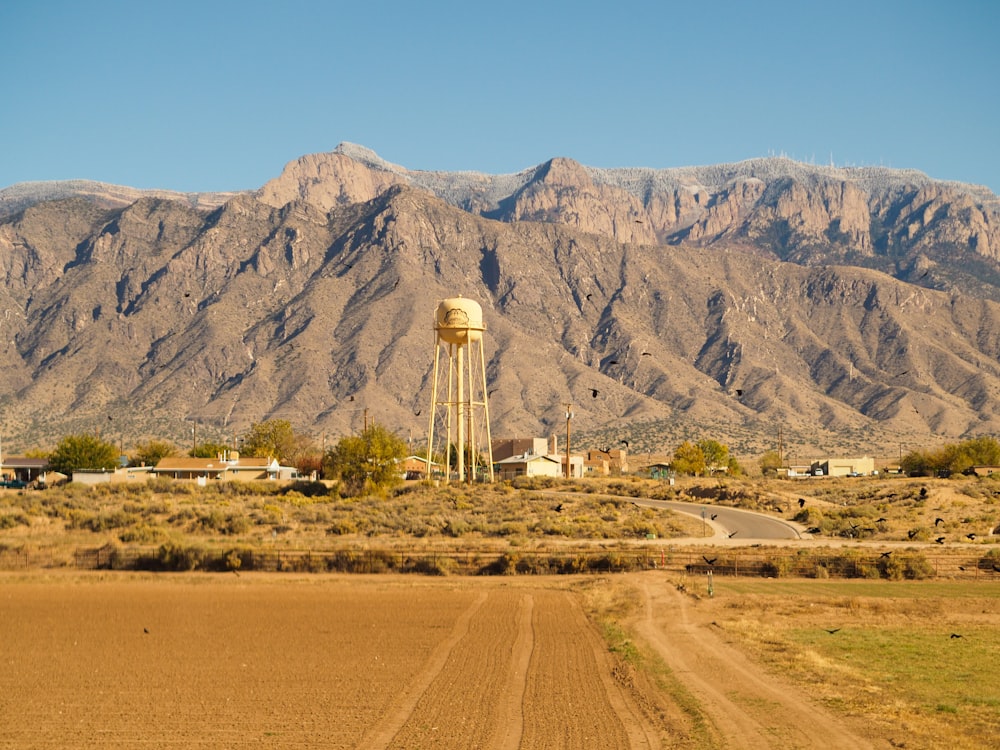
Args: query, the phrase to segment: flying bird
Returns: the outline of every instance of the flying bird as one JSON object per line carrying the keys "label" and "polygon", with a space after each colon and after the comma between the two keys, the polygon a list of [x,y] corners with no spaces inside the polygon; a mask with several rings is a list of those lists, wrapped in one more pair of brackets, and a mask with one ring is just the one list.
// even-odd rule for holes
{"label": "flying bird", "polygon": [[558,512],[562,512],[564,505],[561,503],[555,507],[555,511]]}
{"label": "flying bird", "polygon": [[422,410],[418,410],[414,412],[415,416],[420,416],[422,412]]}
{"label": "flying bird", "polygon": [[935,539],[935,542],[943,545],[945,541],[946,537],[942,536]]}
{"label": "flying bird", "polygon": [[590,389],[592,397],[593,398],[597,398],[599,391],[600,390],[593,388]]}
{"label": "flying bird", "polygon": [[652,356],[650,352],[643,351],[641,354],[641,356]]}
{"label": "flying bird", "polygon": [[738,530],[734,530],[734,531],[728,534],[728,538],[732,538],[735,537],[738,532]]}
{"label": "flying bird", "polygon": [[887,519],[883,517],[881,517],[875,520],[876,523],[882,523],[887,522]]}
{"label": "flying bird", "polygon": [[717,558],[708,559],[707,557],[703,555],[703,558],[708,565],[712,566],[716,562]]}
{"label": "flying bird", "polygon": [[908,537],[910,540],[914,539],[917,534],[919,533],[918,530],[911,530],[906,533],[908,533]]}
{"label": "flying bird", "polygon": [[976,534],[974,533],[970,533],[966,535],[966,539],[967,538],[971,541],[976,539]]}
{"label": "flying bird", "polygon": [[586,293],[585,299],[589,301],[592,297],[593,296],[592,293],[588,293],[587,295]]}
{"label": "flying bird", "polygon": [[717,519],[718,515],[717,513],[713,513],[710,517],[710,520],[714,520],[713,521]]}
{"label": "flying bird", "polygon": [[937,526],[944,522],[944,519],[939,517],[935,519],[935,526]]}
{"label": "flying bird", "polygon": [[892,553],[892,551],[885,551],[887,552],[882,552],[880,556],[882,558],[889,558]]}
{"label": "flying bird", "polygon": [[608,365],[618,365],[620,361],[616,360],[610,360],[608,363]]}
{"label": "flying bird", "polygon": [[803,508],[806,502],[807,501],[803,498],[799,498],[798,500],[798,504],[800,508]]}
{"label": "flying bird", "polygon": [[629,446],[629,441],[623,439],[623,440],[619,441],[626,446],[627,449]]}
{"label": "flying bird", "polygon": [[950,637],[951,639],[962,638],[963,636],[961,634],[951,633]]}
{"label": "flying bird", "polygon": [[838,627],[839,628],[828,629],[824,629],[826,632],[832,635],[840,631],[842,629]]}

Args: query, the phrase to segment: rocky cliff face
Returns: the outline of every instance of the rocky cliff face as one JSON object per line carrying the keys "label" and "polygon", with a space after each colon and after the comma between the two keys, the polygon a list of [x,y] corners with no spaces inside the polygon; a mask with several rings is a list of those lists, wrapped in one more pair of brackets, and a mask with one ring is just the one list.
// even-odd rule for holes
{"label": "rocky cliff face", "polygon": [[479,300],[485,309],[494,434],[546,434],[559,429],[564,402],[576,403],[576,429],[598,441],[627,436],[638,450],[666,450],[683,437],[715,437],[746,453],[773,447],[776,424],[804,450],[869,450],[902,441],[913,447],[1000,428],[1000,307],[997,303],[996,212],[991,198],[972,188],[931,182],[920,175],[841,170],[816,173],[783,160],[698,170],[592,170],[564,158],[509,176],[410,172],[353,146],[297,160],[256,193],[233,196],[210,212],[184,201],[145,197],[119,207],[80,198],[36,203],[0,222],[0,292],[5,330],[0,395],[7,440],[50,441],[72,429],[108,429],[125,439],[154,436],[182,440],[196,420],[202,436],[232,437],[263,418],[286,417],[301,430],[335,437],[359,426],[365,413],[418,442],[425,433],[432,361],[431,319],[438,299],[458,293]]}

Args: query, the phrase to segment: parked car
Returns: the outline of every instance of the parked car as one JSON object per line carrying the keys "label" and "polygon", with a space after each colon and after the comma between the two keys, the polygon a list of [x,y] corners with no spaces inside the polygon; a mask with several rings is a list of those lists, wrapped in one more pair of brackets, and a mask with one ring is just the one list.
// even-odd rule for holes
{"label": "parked car", "polygon": [[15,479],[8,480],[4,480],[0,481],[0,488],[9,488],[22,489],[27,487],[27,483],[21,480]]}

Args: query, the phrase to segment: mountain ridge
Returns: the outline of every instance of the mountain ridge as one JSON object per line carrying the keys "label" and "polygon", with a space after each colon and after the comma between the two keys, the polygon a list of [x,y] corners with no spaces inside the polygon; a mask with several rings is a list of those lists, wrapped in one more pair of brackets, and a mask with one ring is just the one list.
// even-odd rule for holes
{"label": "mountain ridge", "polygon": [[432,347],[431,318],[438,299],[460,293],[481,302],[486,320],[494,434],[558,434],[564,402],[576,403],[575,431],[598,446],[625,437],[637,448],[660,451],[685,438],[715,437],[746,454],[773,447],[776,424],[803,450],[875,450],[997,431],[1000,359],[996,215],[990,204],[947,183],[920,182],[872,195],[851,181],[742,177],[714,194],[695,182],[667,194],[650,181],[642,198],[569,159],[553,159],[495,187],[484,175],[442,173],[414,185],[409,171],[347,146],[338,152],[300,157],[258,190],[200,202],[166,196],[64,198],[31,203],[0,220],[0,272],[6,325],[0,393],[7,439],[51,441],[68,429],[110,429],[124,441],[153,436],[182,440],[189,429],[230,439],[256,421],[279,416],[316,435],[333,436],[358,429],[364,411],[409,439],[424,435]]}

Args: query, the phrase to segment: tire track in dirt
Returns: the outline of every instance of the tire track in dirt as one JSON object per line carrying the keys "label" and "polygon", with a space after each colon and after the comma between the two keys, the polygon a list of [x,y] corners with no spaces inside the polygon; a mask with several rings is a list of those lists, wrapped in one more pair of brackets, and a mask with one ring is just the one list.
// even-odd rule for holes
{"label": "tire track in dirt", "polygon": [[517,619],[522,610],[523,591],[504,588],[490,591],[484,604],[470,618],[468,630],[450,651],[444,664],[419,698],[411,713],[388,744],[389,748],[416,748],[433,747],[439,750],[474,748],[495,748],[503,735],[504,691],[516,680],[512,675],[517,660],[514,649],[521,627]]}
{"label": "tire track in dirt", "polygon": [[622,689],[612,677],[606,646],[594,631],[578,603],[566,592],[540,591],[535,594],[535,647],[525,691],[524,731],[520,747],[524,750],[576,750],[580,748],[635,750],[659,747],[655,731],[647,727],[622,695]]}
{"label": "tire track in dirt", "polygon": [[638,634],[648,642],[663,659],[679,681],[694,695],[705,715],[713,725],[718,746],[746,750],[768,750],[775,747],[812,749],[851,750],[874,747],[871,742],[856,735],[823,709],[808,702],[793,688],[764,673],[743,655],[712,632],[710,624],[694,622],[690,614],[687,598],[664,581],[651,582],[647,579],[640,582],[645,608],[635,625]]}
{"label": "tire track in dirt", "polygon": [[386,748],[413,713],[415,706],[444,668],[453,650],[468,634],[472,619],[488,599],[488,593],[482,592],[470,607],[457,619],[449,637],[435,648],[425,667],[413,680],[410,686],[393,704],[382,720],[370,728],[357,746],[358,750],[376,750]]}
{"label": "tire track in dirt", "polygon": [[498,750],[518,750],[521,744],[523,729],[523,706],[526,682],[534,647],[534,635],[532,617],[534,606],[534,599],[529,593],[521,596],[517,620],[517,635],[512,649],[511,668],[503,697],[503,717],[500,724],[504,729],[503,735],[498,745]]}

